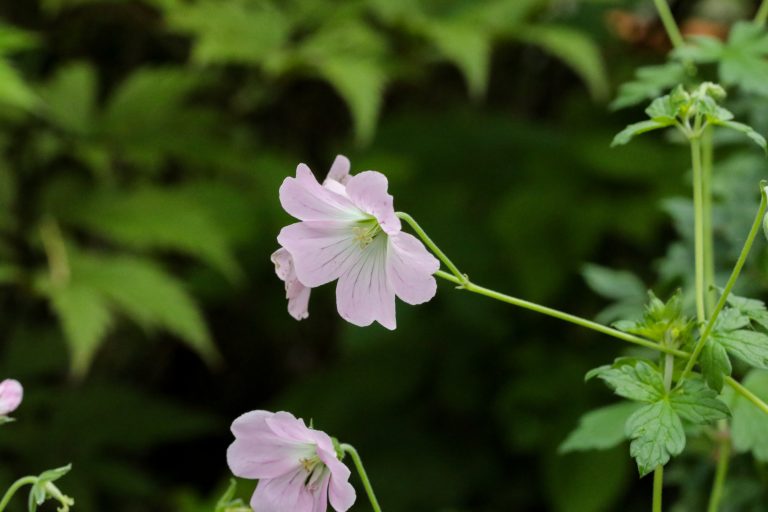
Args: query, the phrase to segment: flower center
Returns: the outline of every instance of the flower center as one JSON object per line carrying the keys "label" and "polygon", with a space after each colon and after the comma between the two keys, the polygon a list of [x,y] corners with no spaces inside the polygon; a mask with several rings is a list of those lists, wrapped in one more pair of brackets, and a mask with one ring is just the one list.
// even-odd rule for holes
{"label": "flower center", "polygon": [[307,473],[304,482],[305,487],[307,487],[309,491],[313,492],[319,489],[319,482],[322,480],[326,467],[317,455],[314,456],[300,459],[299,461],[302,467]]}
{"label": "flower center", "polygon": [[376,237],[382,230],[378,223],[374,220],[360,222],[359,226],[353,228],[354,239],[359,244],[361,249],[364,249],[373,242]]}

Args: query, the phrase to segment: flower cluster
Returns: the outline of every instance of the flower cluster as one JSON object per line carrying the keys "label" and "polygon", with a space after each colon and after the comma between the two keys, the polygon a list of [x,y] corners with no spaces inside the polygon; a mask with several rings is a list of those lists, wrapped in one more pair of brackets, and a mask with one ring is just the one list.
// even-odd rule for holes
{"label": "flower cluster", "polygon": [[286,178],[280,188],[280,201],[286,211],[300,221],[282,229],[277,239],[281,247],[272,256],[277,275],[285,282],[289,313],[299,320],[307,317],[310,289],[337,280],[336,296],[338,313],[346,320],[358,326],[366,326],[376,321],[388,329],[396,328],[395,297],[414,305],[428,301],[436,294],[436,283],[433,275],[439,268],[439,262],[417,238],[401,230],[401,222],[395,212],[386,177],[377,171],[367,171],[354,175],[349,174],[350,164],[348,159],[340,155],[335,160],[326,179],[321,185],[307,166],[300,163],[295,176]]}

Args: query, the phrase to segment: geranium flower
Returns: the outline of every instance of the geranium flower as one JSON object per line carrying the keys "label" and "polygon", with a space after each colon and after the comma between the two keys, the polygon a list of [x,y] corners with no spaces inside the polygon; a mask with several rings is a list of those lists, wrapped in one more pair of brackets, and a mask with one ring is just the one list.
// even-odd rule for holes
{"label": "geranium flower", "polygon": [[0,417],[6,416],[18,408],[23,398],[23,386],[16,380],[10,378],[0,382]]}
{"label": "geranium flower", "polygon": [[286,272],[286,277],[294,276],[302,286],[313,288],[338,279],[336,293],[338,314],[357,326],[366,326],[375,321],[389,329],[396,329],[395,296],[413,305],[429,301],[436,293],[436,283],[433,275],[439,268],[439,262],[416,237],[401,231],[400,219],[395,214],[392,196],[387,193],[388,183],[384,175],[375,171],[366,171],[350,177],[347,173],[339,173],[340,180],[332,179],[321,185],[306,165],[299,164],[295,178],[286,178],[280,188],[280,203],[288,213],[301,221],[283,228],[277,240],[291,257],[293,274]]}
{"label": "geranium flower", "polygon": [[356,500],[355,490],[348,481],[351,472],[338,458],[332,440],[326,433],[307,427],[303,421],[286,412],[272,412],[257,410],[242,415],[233,422],[231,429],[236,438],[227,451],[228,465],[235,476],[259,480],[251,501],[251,506],[255,512],[326,512],[328,501],[337,512],[346,512]]}

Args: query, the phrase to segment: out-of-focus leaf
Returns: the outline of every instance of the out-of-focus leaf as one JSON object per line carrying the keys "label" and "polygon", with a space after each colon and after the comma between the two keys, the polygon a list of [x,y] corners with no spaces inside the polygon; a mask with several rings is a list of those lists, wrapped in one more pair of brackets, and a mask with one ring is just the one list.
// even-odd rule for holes
{"label": "out-of-focus leaf", "polygon": [[732,129],[744,134],[759,146],[765,151],[768,151],[768,146],[765,137],[756,131],[750,126],[743,123],[728,120],[724,121],[715,120],[717,121],[712,121],[712,124]]}
{"label": "out-of-focus leaf", "polygon": [[96,97],[96,77],[92,68],[88,64],[80,63],[78,64],[71,64],[58,70],[51,80],[41,89],[40,94],[46,106],[46,112],[54,122],[62,128],[78,134],[86,134],[92,129],[94,121],[94,112]]}
{"label": "out-of-focus leaf", "polygon": [[486,91],[489,72],[491,45],[490,33],[482,27],[441,20],[428,24],[425,33],[442,55],[457,66],[464,76],[470,93],[473,98],[480,98]]}
{"label": "out-of-focus leaf", "polygon": [[659,96],[685,80],[686,74],[684,66],[677,62],[672,62],[661,65],[641,67],[637,69],[634,80],[622,84],[619,90],[617,98],[611,103],[611,108],[618,109],[636,105]]}
{"label": "out-of-focus leaf", "polygon": [[578,30],[563,26],[539,24],[540,25],[527,25],[518,31],[517,36],[523,41],[540,47],[545,51],[554,55],[560,59],[574,71],[585,82],[594,98],[600,100],[607,98],[609,89],[607,74],[602,56],[599,48],[589,36]]}
{"label": "out-of-focus leaf", "polygon": [[671,122],[661,122],[653,120],[647,120],[629,125],[615,136],[610,146],[617,146],[626,144],[635,136],[648,132],[668,127],[675,123]]}
{"label": "out-of-focus leaf", "polygon": [[39,106],[39,99],[12,64],[5,58],[0,55],[0,105],[4,105],[25,110],[32,110]]}
{"label": "out-of-focus leaf", "polygon": [[625,424],[628,418],[639,408],[638,404],[631,402],[622,402],[593,410],[585,414],[580,418],[578,426],[572,431],[559,447],[561,453],[583,450],[604,450],[615,446],[626,440],[625,431]]}
{"label": "out-of-focus leaf", "polygon": [[624,451],[620,449],[613,450],[581,452],[558,456],[551,464],[548,493],[555,512],[604,512],[615,509],[630,478],[630,468]]}
{"label": "out-of-focus leaf", "polygon": [[590,264],[584,267],[582,274],[590,288],[602,296],[606,298],[618,300],[627,299],[637,299],[638,297],[643,301],[646,297],[646,288],[644,283],[635,275],[626,271],[619,271],[596,265]]}
{"label": "out-of-focus leaf", "polygon": [[[739,395],[734,398],[732,429],[732,436],[734,447],[737,452],[751,452],[756,459],[763,462],[768,462],[768,415]],[[752,370],[743,381],[743,385],[764,401],[768,399],[768,371],[760,370]]]}

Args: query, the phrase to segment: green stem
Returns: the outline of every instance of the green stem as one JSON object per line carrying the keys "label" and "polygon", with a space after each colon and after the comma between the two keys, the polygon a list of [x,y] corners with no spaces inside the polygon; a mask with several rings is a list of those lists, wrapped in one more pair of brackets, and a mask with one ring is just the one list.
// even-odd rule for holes
{"label": "green stem", "polygon": [[704,255],[703,259],[704,271],[704,279],[705,313],[710,316],[716,303],[716,296],[714,287],[715,275],[714,248],[714,236],[712,224],[712,190],[711,186],[714,154],[713,143],[713,127],[706,127],[703,132],[701,142],[702,164],[703,225],[704,243]]}
{"label": "green stem", "polygon": [[577,316],[498,292],[475,284],[467,280],[461,281],[450,274],[439,270],[435,275],[458,285],[465,290],[471,292],[559,319],[635,344],[670,354],[684,357],[685,352],[642,338],[612,328]]}
{"label": "green stem", "polygon": [[761,5],[755,17],[754,22],[761,26],[765,26],[768,21],[768,0],[764,0]]}
{"label": "green stem", "polygon": [[341,450],[345,453],[349,454],[353,460],[374,512],[381,512],[380,506],[376,498],[368,477],[358,453],[352,445],[343,443],[339,445]]}
{"label": "green stem", "polygon": [[751,402],[762,411],[768,415],[768,405],[761,399],[740,383],[731,377],[729,376],[725,378],[727,384],[738,393]]}
{"label": "green stem", "polygon": [[694,226],[695,238],[694,242],[695,250],[695,282],[697,318],[699,325],[703,325],[706,321],[705,301],[706,287],[705,283],[704,250],[704,211],[703,188],[703,170],[701,160],[701,147],[700,140],[695,137],[690,140],[693,171],[694,215]]}
{"label": "green stem", "polygon": [[14,495],[19,489],[25,485],[31,485],[35,484],[38,480],[38,476],[28,476],[21,478],[14,482],[7,491],[0,502],[0,512],[4,510]]}
{"label": "green stem", "polygon": [[681,382],[688,377],[697,361],[714,326],[718,316],[726,304],[728,296],[736,282],[745,263],[758,232],[759,232],[766,209],[766,190],[761,182],[761,199],[760,206],[742,250],[717,304],[708,321],[705,328],[696,345],[680,377],[679,382]]}
{"label": "green stem", "polygon": [[721,420],[719,427],[719,432],[720,438],[718,444],[718,460],[715,477],[708,507],[708,512],[716,512],[718,511],[729,466],[731,447],[731,442],[727,430],[727,421]]}
{"label": "green stem", "polygon": [[666,0],[654,0],[655,5],[661,20],[668,35],[674,47],[678,48],[684,45],[684,41],[680,31],[669,7]]}
{"label": "green stem", "polygon": [[402,212],[397,212],[396,215],[410,225],[411,227],[428,247],[452,273],[460,282],[460,284],[467,280],[467,276],[461,273],[459,270],[447,256],[431,239],[423,229],[409,214]]}
{"label": "green stem", "polygon": [[653,489],[653,499],[652,512],[662,512],[662,501],[663,479],[664,468],[661,464],[655,468],[654,472]]}

